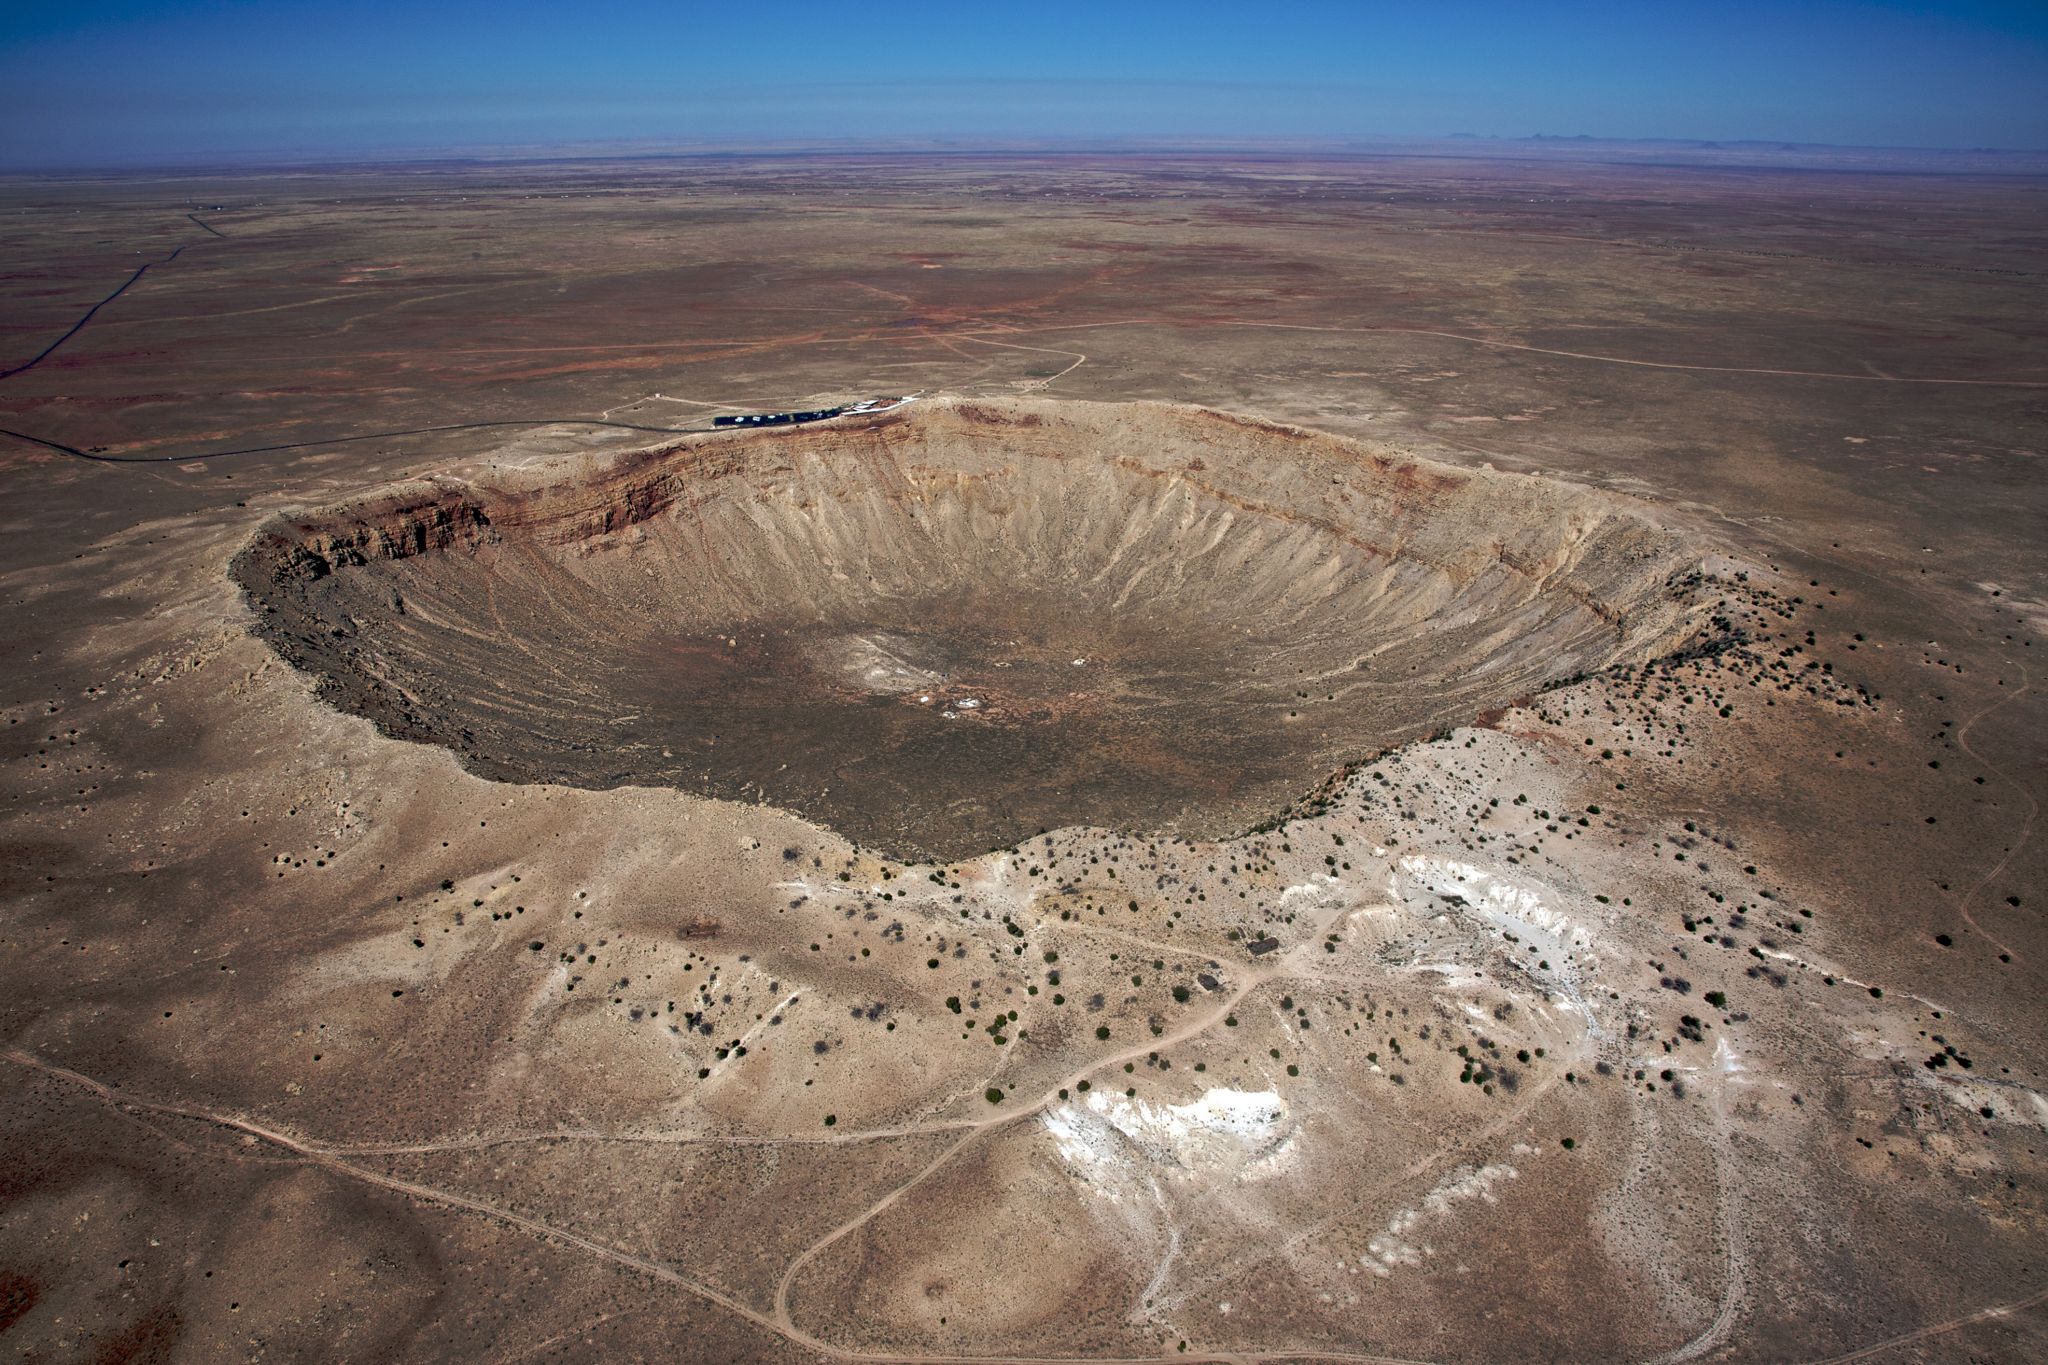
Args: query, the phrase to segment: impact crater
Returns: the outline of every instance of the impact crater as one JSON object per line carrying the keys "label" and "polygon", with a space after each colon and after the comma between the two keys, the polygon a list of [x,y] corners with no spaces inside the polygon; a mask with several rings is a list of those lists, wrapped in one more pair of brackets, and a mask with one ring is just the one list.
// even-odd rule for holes
{"label": "impact crater", "polygon": [[1290,427],[1168,404],[936,400],[891,413],[794,429],[708,434],[632,454],[470,468],[269,523],[234,563],[265,640],[319,680],[324,699],[400,738],[444,745],[490,779],[599,788],[658,785],[786,807],[897,857],[959,860],[1061,825],[1221,837],[1295,811],[1346,765],[1480,715],[1561,679],[1672,652],[1699,632],[1698,550],[1629,501],[1537,477],[1453,468]]}

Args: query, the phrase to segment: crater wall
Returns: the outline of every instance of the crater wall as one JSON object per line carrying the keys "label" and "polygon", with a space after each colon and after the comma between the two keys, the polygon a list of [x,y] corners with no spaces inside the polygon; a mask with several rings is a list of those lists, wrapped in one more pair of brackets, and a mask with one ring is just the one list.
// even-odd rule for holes
{"label": "crater wall", "polygon": [[698,437],[624,456],[480,467],[272,522],[234,563],[265,639],[319,679],[323,697],[403,739],[444,744],[488,778],[585,786],[659,785],[786,806],[899,856],[968,857],[1046,828],[1082,824],[1216,836],[1275,818],[1340,768],[1566,678],[1671,651],[1696,635],[1705,614],[1691,593],[1699,552],[1625,500],[1536,477],[1454,469],[1255,419],[1165,405],[934,401],[868,420]]}

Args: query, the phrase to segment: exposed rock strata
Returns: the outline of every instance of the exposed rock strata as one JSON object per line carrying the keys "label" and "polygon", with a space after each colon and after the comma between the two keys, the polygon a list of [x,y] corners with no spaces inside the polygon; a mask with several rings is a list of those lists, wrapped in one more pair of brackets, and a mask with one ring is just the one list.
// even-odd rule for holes
{"label": "exposed rock strata", "polygon": [[1084,823],[1218,835],[1274,816],[1340,766],[1478,714],[1558,679],[1669,651],[1695,634],[1703,612],[1686,591],[1698,553],[1624,500],[1535,477],[1462,471],[1256,420],[1162,405],[931,402],[873,420],[698,438],[625,456],[479,470],[400,486],[270,525],[236,562],[265,636],[292,662],[321,676],[325,697],[402,738],[446,744],[489,777],[599,787],[658,784],[785,805],[896,853],[962,857],[1049,827]]}

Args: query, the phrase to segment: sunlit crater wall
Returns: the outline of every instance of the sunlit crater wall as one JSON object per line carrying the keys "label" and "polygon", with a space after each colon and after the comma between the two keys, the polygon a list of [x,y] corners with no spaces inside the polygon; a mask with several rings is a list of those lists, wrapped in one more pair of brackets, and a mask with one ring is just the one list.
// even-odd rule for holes
{"label": "sunlit crater wall", "polygon": [[959,858],[1064,824],[1222,835],[1279,815],[1342,766],[1577,674],[1670,651],[1698,630],[1697,551],[1624,500],[1538,478],[1456,470],[1273,424],[1162,405],[928,402],[881,418],[701,438],[628,456],[466,471],[272,524],[236,563],[266,638],[322,680],[323,695],[398,737],[447,745],[490,778],[595,786],[656,785],[784,805],[896,854]]}

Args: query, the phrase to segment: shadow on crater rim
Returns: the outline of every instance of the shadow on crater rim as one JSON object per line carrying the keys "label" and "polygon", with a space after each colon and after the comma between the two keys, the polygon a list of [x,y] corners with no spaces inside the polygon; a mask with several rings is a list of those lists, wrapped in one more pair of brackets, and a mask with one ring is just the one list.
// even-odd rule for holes
{"label": "shadow on crater rim", "polygon": [[486,778],[590,787],[655,786],[783,806],[902,859],[960,860],[1062,825],[1221,837],[1290,813],[1347,766],[1525,697],[1557,681],[1666,654],[1700,635],[1699,549],[1628,500],[1538,477],[1459,469],[1257,419],[1162,404],[938,400],[893,413],[792,429],[709,434],[626,454],[485,464],[269,521],[233,563],[263,639],[318,680],[322,698],[401,739],[445,745]]}

